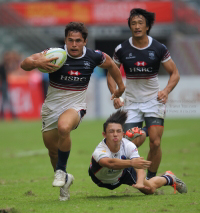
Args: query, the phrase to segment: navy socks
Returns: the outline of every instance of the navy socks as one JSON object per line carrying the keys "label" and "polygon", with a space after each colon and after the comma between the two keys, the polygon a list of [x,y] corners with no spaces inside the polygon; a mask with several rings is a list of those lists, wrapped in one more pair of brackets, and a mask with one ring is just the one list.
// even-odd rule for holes
{"label": "navy socks", "polygon": [[65,172],[66,172],[66,166],[67,162],[70,152],[71,151],[66,152],[60,151],[58,148],[58,161],[56,166],[56,170],[61,170]]}
{"label": "navy socks", "polygon": [[148,170],[146,179],[148,179],[146,180],[153,178],[151,177],[155,177],[157,172],[152,172]]}
{"label": "navy socks", "polygon": [[163,177],[167,180],[166,186],[167,185],[173,185],[173,180],[171,176],[165,175],[160,176]]}

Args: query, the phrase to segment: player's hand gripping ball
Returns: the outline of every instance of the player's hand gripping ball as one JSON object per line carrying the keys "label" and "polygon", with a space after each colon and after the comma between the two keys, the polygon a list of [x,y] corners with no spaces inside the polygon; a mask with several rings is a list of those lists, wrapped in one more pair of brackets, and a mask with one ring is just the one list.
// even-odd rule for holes
{"label": "player's hand gripping ball", "polygon": [[[51,63],[52,63],[59,66],[59,68],[55,68],[53,72],[54,72],[61,68],[64,64],[67,58],[67,55],[65,50],[61,48],[52,48],[48,49],[45,53],[45,57],[48,59],[55,58],[53,57],[58,57],[58,59],[52,61]],[[40,71],[44,73],[48,73],[50,72],[43,69],[39,68],[38,67],[39,71]]]}

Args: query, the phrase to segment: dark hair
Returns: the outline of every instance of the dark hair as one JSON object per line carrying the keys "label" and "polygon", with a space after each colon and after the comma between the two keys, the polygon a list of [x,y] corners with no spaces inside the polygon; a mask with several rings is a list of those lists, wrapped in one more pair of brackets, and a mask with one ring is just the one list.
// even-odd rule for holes
{"label": "dark hair", "polygon": [[121,124],[123,129],[123,126],[127,118],[127,113],[126,111],[118,110],[118,111],[110,115],[110,116],[103,125],[103,131],[106,132],[106,129],[109,123],[114,123]]}
{"label": "dark hair", "polygon": [[83,38],[84,38],[84,42],[86,40],[88,35],[88,31],[86,27],[83,23],[79,22],[70,22],[70,23],[66,25],[65,32],[65,37],[67,37],[69,32],[73,31],[75,32],[79,32],[81,33]]}
{"label": "dark hair", "polygon": [[149,12],[143,9],[139,8],[135,8],[130,11],[130,15],[128,19],[128,24],[129,28],[131,28],[130,25],[131,19],[135,16],[137,16],[142,15],[146,20],[146,26],[150,28],[147,31],[147,35],[148,35],[154,23],[155,19],[155,13]]}

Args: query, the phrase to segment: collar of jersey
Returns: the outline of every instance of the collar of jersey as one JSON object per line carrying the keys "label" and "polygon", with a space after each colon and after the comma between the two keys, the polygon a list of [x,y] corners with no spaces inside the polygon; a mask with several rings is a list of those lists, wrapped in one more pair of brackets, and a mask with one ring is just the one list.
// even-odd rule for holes
{"label": "collar of jersey", "polygon": [[86,48],[84,45],[83,50],[83,55],[79,57],[74,57],[72,56],[68,53],[66,44],[65,43],[64,48],[67,54],[68,55],[72,58],[75,59],[79,59],[84,57],[86,53]]}
{"label": "collar of jersey", "polygon": [[131,46],[139,50],[143,50],[147,48],[152,44],[152,39],[153,41],[152,37],[148,36],[149,43],[148,46],[147,46],[143,48],[139,48],[133,45],[132,41],[132,37],[129,38],[129,42]]}

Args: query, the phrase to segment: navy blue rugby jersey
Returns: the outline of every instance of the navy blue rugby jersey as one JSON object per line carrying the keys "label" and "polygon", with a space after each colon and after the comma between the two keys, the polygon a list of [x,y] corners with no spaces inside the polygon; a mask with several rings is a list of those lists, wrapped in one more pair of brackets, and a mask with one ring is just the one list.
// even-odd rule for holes
{"label": "navy blue rugby jersey", "polygon": [[[60,69],[55,72],[51,73],[49,73],[50,86],[54,87],[55,88],[63,90],[78,91],[82,91],[87,89],[90,79],[91,75],[93,72],[95,67],[101,65],[106,59],[104,53],[98,50],[94,50],[84,47],[83,49],[83,53],[82,57],[74,58],[67,53],[67,59],[65,63]],[[66,45],[62,47],[60,47],[67,51]]]}
{"label": "navy blue rugby jersey", "polygon": [[149,40],[149,44],[147,47],[143,48],[138,48],[132,45],[132,37],[125,41],[121,44],[117,46],[114,53],[113,60],[118,64],[123,64],[127,79],[147,79],[156,77],[158,74],[160,66],[160,63],[163,62],[168,61],[171,57],[169,52],[165,45],[162,44],[156,40],[149,36],[148,35]]}

